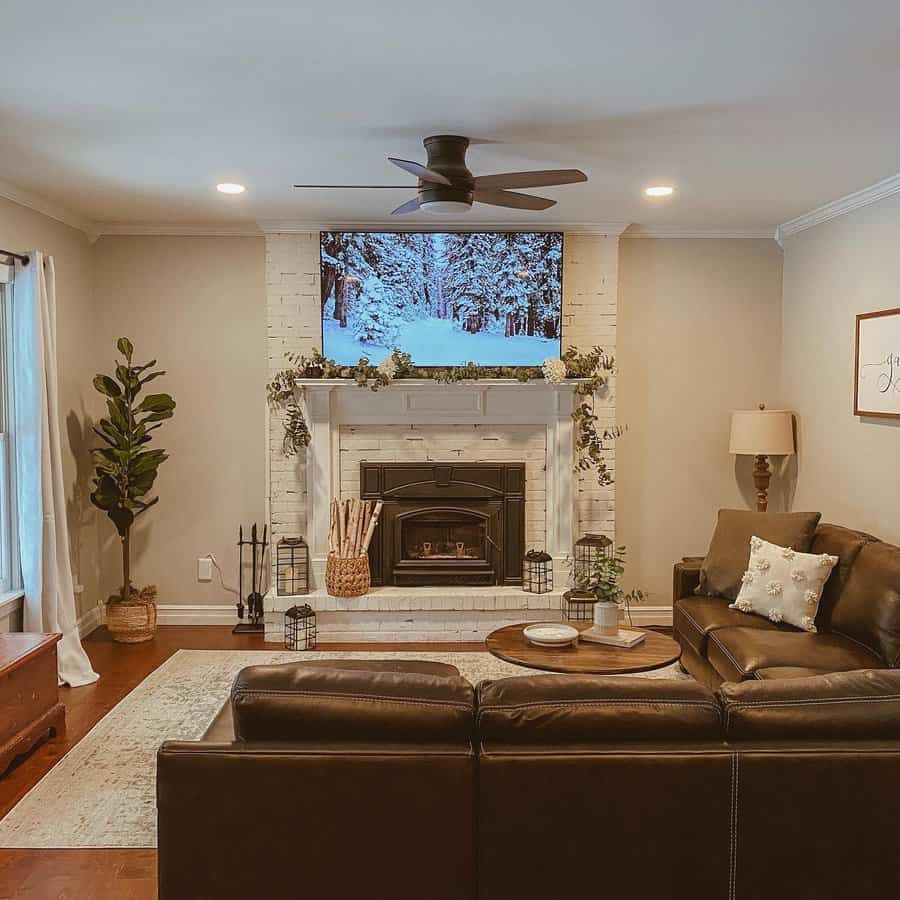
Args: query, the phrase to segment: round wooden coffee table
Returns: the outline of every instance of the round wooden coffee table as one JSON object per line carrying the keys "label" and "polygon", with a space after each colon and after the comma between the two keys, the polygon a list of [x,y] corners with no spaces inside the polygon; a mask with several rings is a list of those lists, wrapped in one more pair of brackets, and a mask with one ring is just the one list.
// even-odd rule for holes
{"label": "round wooden coffee table", "polygon": [[[646,634],[645,640],[633,648],[625,649],[584,641],[575,646],[560,648],[542,648],[529,643],[523,635],[523,629],[533,622],[506,626],[491,632],[486,639],[486,646],[490,653],[503,660],[526,667],[555,672],[589,674],[620,674],[646,671],[661,668],[675,662],[680,658],[681,650],[676,641],[666,635],[646,629],[629,626],[629,630],[642,631]],[[567,623],[581,630],[588,628],[590,624]]]}

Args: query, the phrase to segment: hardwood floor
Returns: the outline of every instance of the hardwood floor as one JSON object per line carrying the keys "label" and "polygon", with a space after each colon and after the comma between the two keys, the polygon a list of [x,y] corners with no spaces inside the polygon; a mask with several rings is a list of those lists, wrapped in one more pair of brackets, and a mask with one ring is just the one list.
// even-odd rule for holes
{"label": "hardwood floor", "polygon": [[[234,636],[226,626],[168,626],[160,628],[155,640],[130,646],[113,642],[103,627],[85,639],[85,647],[94,667],[101,677],[97,683],[76,689],[60,688],[60,696],[66,707],[67,727],[65,736],[45,742],[0,779],[0,819],[18,802],[69,749],[79,742],[102,717],[151,672],[180,649],[271,649],[259,635]],[[156,850],[0,850],[0,900],[156,900]],[[483,651],[483,642],[450,644],[327,644],[322,649],[345,651],[362,650]]]}

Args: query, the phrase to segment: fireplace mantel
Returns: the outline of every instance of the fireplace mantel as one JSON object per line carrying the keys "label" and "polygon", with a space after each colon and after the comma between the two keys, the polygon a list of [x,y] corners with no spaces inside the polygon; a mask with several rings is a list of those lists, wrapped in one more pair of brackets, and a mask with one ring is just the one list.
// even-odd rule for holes
{"label": "fireplace mantel", "polygon": [[521,382],[514,379],[490,379],[442,384],[429,379],[402,379],[373,392],[348,379],[303,379],[296,381],[298,399],[305,411],[312,440],[307,450],[307,533],[311,551],[314,586],[323,586],[331,499],[340,492],[339,430],[341,426],[398,424],[403,425],[542,425],[547,429],[546,489],[546,530],[547,550],[560,565],[571,552],[573,543],[574,475],[573,421],[574,393],[578,380],[572,379],[556,386],[542,381]]}

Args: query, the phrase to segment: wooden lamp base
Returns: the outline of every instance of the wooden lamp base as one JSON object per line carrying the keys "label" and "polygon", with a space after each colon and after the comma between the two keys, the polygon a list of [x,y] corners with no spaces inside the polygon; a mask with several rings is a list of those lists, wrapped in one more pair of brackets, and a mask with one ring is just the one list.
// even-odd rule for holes
{"label": "wooden lamp base", "polygon": [[753,476],[757,499],[757,512],[766,512],[768,503],[767,497],[771,476],[771,470],[768,456],[764,454],[755,455],[755,465],[753,471]]}

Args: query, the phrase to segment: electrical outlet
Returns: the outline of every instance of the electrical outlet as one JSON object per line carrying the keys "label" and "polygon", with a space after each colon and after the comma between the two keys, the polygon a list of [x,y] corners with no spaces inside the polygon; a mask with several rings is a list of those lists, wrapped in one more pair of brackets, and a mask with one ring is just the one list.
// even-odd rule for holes
{"label": "electrical outlet", "polygon": [[197,577],[199,582],[208,582],[212,581],[213,573],[213,569],[212,560],[207,557],[202,557],[197,559]]}

